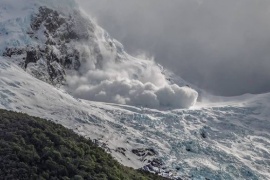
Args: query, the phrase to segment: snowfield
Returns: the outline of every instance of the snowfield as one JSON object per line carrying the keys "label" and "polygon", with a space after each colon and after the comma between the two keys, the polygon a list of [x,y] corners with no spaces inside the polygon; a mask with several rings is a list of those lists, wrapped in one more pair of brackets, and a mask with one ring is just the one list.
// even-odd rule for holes
{"label": "snowfield", "polygon": [[[247,95],[225,99],[217,103],[199,103],[191,109],[182,109],[160,110],[113,104],[76,99],[67,93],[33,77],[6,58],[0,58],[0,108],[10,110],[27,113],[31,115],[49,119],[65,126],[84,136],[94,139],[118,160],[125,165],[137,168],[143,167],[148,170],[170,177],[178,177],[190,179],[270,179],[270,93],[258,95]],[[135,150],[140,151],[140,148],[150,150],[154,154],[148,153],[141,156]],[[152,159],[159,159],[160,165],[148,164]]]}

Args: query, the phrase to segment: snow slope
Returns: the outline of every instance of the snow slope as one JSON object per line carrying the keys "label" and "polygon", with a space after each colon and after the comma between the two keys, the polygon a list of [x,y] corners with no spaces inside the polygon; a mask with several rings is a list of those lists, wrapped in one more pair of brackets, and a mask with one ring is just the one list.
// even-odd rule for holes
{"label": "snow slope", "polygon": [[37,43],[31,39],[27,34],[28,29],[29,31],[31,19],[33,14],[38,12],[38,7],[43,6],[47,6],[51,8],[55,8],[62,9],[66,11],[71,11],[71,7],[77,7],[76,3],[72,0],[56,0],[58,1],[50,0],[1,0],[0,5],[0,54],[2,54],[5,48],[11,46],[16,47],[20,47],[26,45],[32,45]]}
{"label": "snow slope", "polygon": [[[0,108],[28,113],[28,114],[49,119],[61,124],[84,136],[96,139],[99,144],[112,153],[115,158],[125,165],[137,168],[143,167],[148,170],[155,171],[167,176],[191,179],[270,179],[270,107],[270,93],[258,95],[248,95],[241,97],[235,97],[223,102],[215,103],[200,104],[190,109],[155,110],[122,105],[88,101],[75,98],[63,91],[33,77],[6,58],[0,58]],[[147,153],[143,156],[138,156],[138,148],[147,149],[155,154]],[[153,163],[152,159],[158,159],[159,165]]]}

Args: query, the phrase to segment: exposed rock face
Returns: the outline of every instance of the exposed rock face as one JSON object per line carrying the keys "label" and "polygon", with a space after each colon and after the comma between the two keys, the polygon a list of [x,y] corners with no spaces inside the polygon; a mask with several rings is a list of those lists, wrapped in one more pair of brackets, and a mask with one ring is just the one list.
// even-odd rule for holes
{"label": "exposed rock face", "polygon": [[82,62],[81,54],[76,47],[76,43],[82,42],[91,42],[96,60],[97,66],[101,66],[102,56],[94,34],[95,26],[90,21],[85,19],[79,12],[75,11],[72,14],[66,15],[45,7],[39,7],[38,13],[32,16],[31,21],[30,28],[27,33],[35,43],[35,45],[17,48],[11,47],[7,47],[2,56],[8,57],[12,57],[13,59],[17,59],[22,68],[39,79],[54,85],[65,83],[65,71],[69,69],[78,71]]}
{"label": "exposed rock face", "polygon": [[153,156],[157,155],[157,153],[154,149],[148,148],[149,149],[140,148],[138,149],[132,149],[132,153],[133,153],[138,156],[140,157]]}
{"label": "exposed rock face", "polygon": [[36,63],[41,57],[40,51],[37,49],[33,48],[26,51],[25,67],[26,68],[28,63]]}
{"label": "exposed rock face", "polygon": [[118,147],[114,150],[119,153],[120,153],[125,156],[126,156],[126,152],[127,150],[126,149],[121,147]]}
{"label": "exposed rock face", "polygon": [[169,169],[166,166],[163,160],[158,157],[159,154],[155,149],[151,148],[139,148],[137,149],[132,149],[131,152],[137,156],[141,161],[145,163],[145,165],[140,169],[153,173],[158,174],[162,176],[169,177],[174,177],[172,176],[176,173],[175,172]]}
{"label": "exposed rock face", "polygon": [[8,57],[10,57],[14,55],[20,55],[25,53],[24,50],[24,49],[10,48],[6,48],[5,53],[4,51],[3,56]]}

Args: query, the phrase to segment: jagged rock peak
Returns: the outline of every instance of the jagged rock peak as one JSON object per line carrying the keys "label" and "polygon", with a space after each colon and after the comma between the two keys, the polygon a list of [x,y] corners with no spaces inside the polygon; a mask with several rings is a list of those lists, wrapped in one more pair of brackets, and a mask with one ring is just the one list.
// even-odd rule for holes
{"label": "jagged rock peak", "polygon": [[[4,36],[0,42],[0,52],[2,56],[9,57],[16,60],[18,64],[28,72],[39,79],[55,85],[58,84],[63,84],[65,81],[65,70],[74,70],[78,71],[81,65],[81,61],[86,61],[85,53],[78,49],[84,44],[86,43],[97,66],[101,66],[102,56],[101,54],[96,30],[97,26],[93,23],[89,17],[85,16],[75,3],[73,0],[63,1],[65,0],[55,1],[50,0],[48,1],[40,0],[36,1],[30,0],[24,0],[29,4],[26,6],[21,3],[17,6],[11,7],[15,4],[14,0],[8,1],[4,0],[4,2],[0,3],[0,9],[3,9],[5,14],[10,14],[13,8],[17,9],[18,15],[17,17],[9,16],[6,15],[0,22],[0,36]],[[115,46],[111,42],[107,42],[111,47]]]}

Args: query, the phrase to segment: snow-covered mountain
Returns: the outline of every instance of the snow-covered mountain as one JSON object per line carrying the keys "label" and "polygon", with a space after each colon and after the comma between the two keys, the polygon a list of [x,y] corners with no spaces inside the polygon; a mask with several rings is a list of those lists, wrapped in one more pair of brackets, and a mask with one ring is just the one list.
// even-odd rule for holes
{"label": "snow-covered mountain", "polygon": [[188,83],[159,66],[151,59],[146,60],[128,55],[121,44],[112,38],[92,20],[81,11],[74,1],[70,0],[1,0],[0,8],[0,108],[23,112],[58,122],[80,134],[90,138],[109,152],[118,160],[125,165],[137,168],[142,168],[168,177],[186,179],[270,179],[270,94],[250,95],[228,98],[205,96],[201,95],[202,102],[195,104],[199,90],[191,85],[184,87]]}
{"label": "snow-covered mountain", "polygon": [[[32,75],[39,79],[54,85],[60,86],[66,84],[65,88],[76,97],[93,100],[133,105],[146,106],[150,107],[169,106],[181,108],[186,108],[192,106],[196,101],[198,94],[195,90],[170,83],[162,72],[162,68],[152,60],[147,60],[133,57],[127,54],[120,43],[113,39],[101,28],[78,8],[71,3],[67,3],[68,8],[61,5],[65,2],[57,1],[42,1],[24,0],[22,4],[12,3],[8,0],[0,6],[3,12],[0,24],[1,39],[0,44],[0,52],[3,56],[11,59]],[[23,12],[11,16],[5,15],[14,11]]]}

